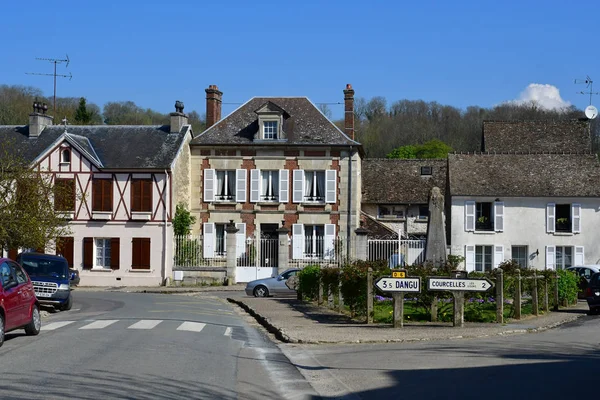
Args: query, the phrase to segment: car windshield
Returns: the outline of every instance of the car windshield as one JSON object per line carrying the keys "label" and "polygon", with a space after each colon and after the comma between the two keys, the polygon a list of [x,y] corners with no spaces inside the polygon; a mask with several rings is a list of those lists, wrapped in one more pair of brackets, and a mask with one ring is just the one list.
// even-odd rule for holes
{"label": "car windshield", "polygon": [[67,262],[62,260],[57,260],[34,258],[27,258],[25,257],[21,259],[21,264],[29,275],[32,277],[43,277],[66,278],[67,268]]}

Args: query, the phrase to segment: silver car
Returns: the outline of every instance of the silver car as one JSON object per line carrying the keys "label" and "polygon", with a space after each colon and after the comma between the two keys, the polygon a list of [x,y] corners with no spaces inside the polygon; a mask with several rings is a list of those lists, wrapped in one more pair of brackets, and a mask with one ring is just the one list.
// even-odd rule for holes
{"label": "silver car", "polygon": [[246,294],[249,296],[262,297],[266,297],[274,295],[289,294],[295,293],[295,291],[288,288],[285,283],[291,277],[296,275],[301,270],[298,268],[291,268],[274,277],[255,280],[248,283],[245,289]]}

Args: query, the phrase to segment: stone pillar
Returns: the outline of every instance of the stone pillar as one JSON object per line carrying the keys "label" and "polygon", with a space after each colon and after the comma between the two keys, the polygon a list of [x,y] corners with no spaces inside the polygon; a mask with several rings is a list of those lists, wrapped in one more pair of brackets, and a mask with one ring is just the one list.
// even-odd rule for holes
{"label": "stone pillar", "polygon": [[282,221],[282,226],[277,230],[278,236],[278,273],[280,274],[288,268],[289,262],[289,234],[290,230],[283,225],[284,221]]}
{"label": "stone pillar", "polygon": [[236,252],[237,246],[236,241],[238,229],[237,229],[232,219],[229,223],[225,228],[226,236],[226,266],[227,270],[226,279],[226,285],[232,285],[236,284],[236,271],[237,261]]}
{"label": "stone pillar", "polygon": [[368,254],[368,243],[367,236],[369,231],[361,226],[355,230],[356,238],[356,260],[367,260]]}
{"label": "stone pillar", "polygon": [[496,274],[496,322],[502,324],[504,321],[503,313],[504,315],[504,306],[503,285],[504,287],[503,280],[503,270],[500,268],[498,268]]}
{"label": "stone pillar", "polygon": [[429,215],[427,229],[427,238],[425,256],[425,262],[430,263],[437,268],[441,268],[446,264],[447,258],[447,251],[446,232],[444,216],[444,197],[438,187],[433,187],[430,192],[429,201]]}

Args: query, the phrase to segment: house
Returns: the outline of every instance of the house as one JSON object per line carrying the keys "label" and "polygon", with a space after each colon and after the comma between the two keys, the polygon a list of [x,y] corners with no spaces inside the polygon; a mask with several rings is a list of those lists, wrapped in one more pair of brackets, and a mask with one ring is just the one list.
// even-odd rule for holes
{"label": "house", "polygon": [[0,141],[14,145],[33,169],[37,169],[54,180],[54,185],[69,189],[75,196],[54,200],[55,209],[67,218],[72,235],[58,239],[59,243],[48,243],[45,252],[59,251],[68,260],[70,267],[80,270],[81,284],[88,286],[110,286],[155,285],[163,283],[171,274],[172,220],[175,203],[189,201],[189,142],[192,138],[192,131],[180,101],[176,103],[176,111],[170,114],[170,126],[89,126],[53,125],[53,118],[45,113],[46,108],[36,102],[27,126],[0,126]]}
{"label": "house", "polygon": [[448,158],[449,196],[447,200],[447,223],[451,225],[449,240],[452,254],[465,256],[466,271],[488,271],[509,259],[515,259],[522,267],[540,269],[562,269],[572,265],[593,264],[600,261],[600,250],[596,245],[598,240],[597,227],[600,223],[600,163],[591,150],[589,121],[526,121],[510,122],[492,121],[484,123],[483,132],[484,153],[468,154],[451,154]]}

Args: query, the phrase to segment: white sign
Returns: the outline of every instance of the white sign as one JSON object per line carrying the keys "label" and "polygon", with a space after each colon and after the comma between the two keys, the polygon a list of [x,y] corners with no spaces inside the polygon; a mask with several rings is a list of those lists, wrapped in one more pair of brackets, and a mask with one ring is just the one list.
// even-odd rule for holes
{"label": "white sign", "polygon": [[494,286],[492,282],[486,279],[467,279],[445,278],[428,278],[428,290],[455,291],[466,291],[485,292]]}
{"label": "white sign", "polygon": [[420,278],[401,278],[381,277],[375,284],[376,287],[385,292],[421,292],[420,283]]}

